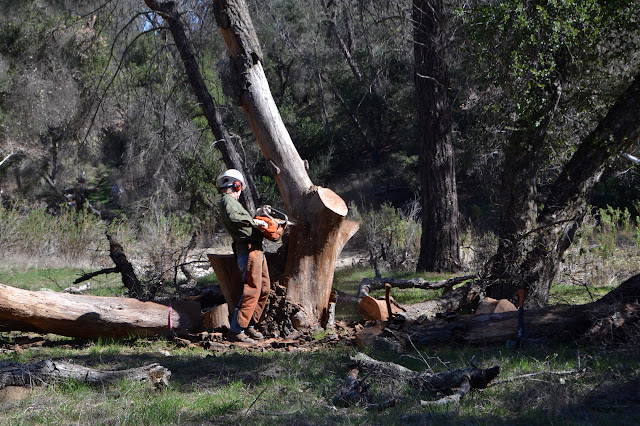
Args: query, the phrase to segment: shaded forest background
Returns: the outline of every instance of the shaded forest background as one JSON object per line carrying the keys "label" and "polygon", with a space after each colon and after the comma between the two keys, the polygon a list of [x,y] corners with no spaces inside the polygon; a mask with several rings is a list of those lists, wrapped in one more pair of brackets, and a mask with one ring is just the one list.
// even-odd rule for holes
{"label": "shaded forest background", "polygon": [[[0,187],[4,206],[46,210],[51,214],[64,214],[64,189],[76,186],[80,177],[88,188],[101,184],[89,199],[104,220],[137,223],[149,218],[169,215],[195,232],[199,246],[215,246],[217,230],[215,177],[225,168],[187,79],[177,49],[159,17],[151,13],[142,1],[3,1],[0,8]],[[339,1],[248,0],[249,8],[263,49],[265,70],[278,106],[298,151],[308,162],[312,182],[333,189],[345,199],[358,220],[373,211],[391,220],[383,228],[398,221],[419,221],[419,181],[411,2],[397,0]],[[562,53],[566,58],[582,56],[567,79],[553,86],[564,93],[546,133],[551,137],[537,182],[542,195],[571,153],[637,71],[639,58],[633,18],[618,20],[629,24],[605,31],[607,9],[596,2],[569,3],[554,16],[523,23],[531,37],[558,18],[579,23],[571,41],[540,39],[533,43],[495,43],[497,35],[509,25],[509,13],[490,12],[481,2],[453,2],[448,5],[448,59],[456,169],[462,228],[467,235],[466,244],[497,227],[501,169],[512,116],[525,108],[522,81],[537,81],[521,77],[550,69],[543,66],[506,68],[496,57],[516,57],[538,42],[541,63],[554,44],[576,49]],[[278,191],[245,119],[228,89],[228,54],[208,2],[179,2],[203,75],[244,162],[256,180],[261,202],[280,207]],[[638,175],[632,164],[620,156],[604,176],[593,199],[596,222],[599,208],[627,209],[632,218],[638,214]],[[391,266],[413,268],[419,247],[393,258]],[[368,248],[381,256],[387,242],[368,238]],[[637,5],[630,1],[626,9],[616,3],[615,14],[632,16]],[[504,10],[518,10],[519,1],[504,1]],[[420,240],[413,235],[396,233],[388,238]],[[353,247],[365,248],[356,236]]]}

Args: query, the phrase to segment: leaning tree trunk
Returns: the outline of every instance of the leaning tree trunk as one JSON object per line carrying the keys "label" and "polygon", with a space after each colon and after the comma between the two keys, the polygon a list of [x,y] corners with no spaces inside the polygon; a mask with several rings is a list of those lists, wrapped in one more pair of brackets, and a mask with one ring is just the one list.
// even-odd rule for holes
{"label": "leaning tree trunk", "polygon": [[284,279],[284,283],[287,287],[287,300],[301,306],[306,317],[298,324],[311,326],[326,319],[336,259],[348,239],[356,232],[358,224],[344,219],[348,209],[343,200],[331,190],[314,185],[307,174],[307,162],[301,159],[285,127],[271,94],[262,65],[262,53],[244,0],[214,0],[214,12],[230,53],[231,74],[234,93],[249,122],[261,150],[276,180],[287,212],[295,225],[291,228]]}
{"label": "leaning tree trunk", "polygon": [[451,125],[451,109],[449,97],[449,78],[446,60],[446,36],[444,26],[444,5],[442,0],[413,0],[414,33],[415,79],[417,99],[419,156],[422,193],[422,234],[417,269],[423,271],[457,271],[461,269],[459,219]]}
{"label": "leaning tree trunk", "polygon": [[199,102],[209,126],[218,141],[215,145],[221,153],[225,165],[229,168],[234,168],[242,171],[248,184],[243,190],[243,201],[249,211],[255,211],[255,200],[257,200],[257,190],[251,174],[247,172],[245,165],[233,144],[230,135],[208,90],[199,69],[191,43],[186,33],[179,13],[176,9],[176,2],[161,2],[154,0],[144,0],[150,9],[160,14],[168,24],[184,65],[190,83]]}
{"label": "leaning tree trunk", "polygon": [[502,276],[489,275],[487,295],[496,298],[495,295],[501,295],[511,298],[520,287],[527,290],[526,308],[546,306],[548,300],[550,285],[555,276],[564,253],[570,244],[587,211],[594,188],[614,157],[628,150],[640,138],[640,75],[637,75],[629,87],[622,93],[596,128],[583,140],[550,189],[536,227],[514,238],[512,246],[498,252],[493,261],[494,265],[512,265],[502,270]]}

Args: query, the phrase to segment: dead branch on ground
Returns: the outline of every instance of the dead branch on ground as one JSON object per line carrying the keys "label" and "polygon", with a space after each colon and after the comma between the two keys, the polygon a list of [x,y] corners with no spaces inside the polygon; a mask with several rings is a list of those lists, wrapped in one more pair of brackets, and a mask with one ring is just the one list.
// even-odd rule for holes
{"label": "dead branch on ground", "polygon": [[171,371],[158,364],[152,364],[140,367],[123,370],[98,370],[74,364],[59,361],[46,360],[36,363],[27,363],[5,362],[0,363],[0,389],[10,386],[32,387],[50,383],[60,380],[71,379],[93,384],[112,382],[124,378],[142,381],[146,380],[152,389],[161,389],[167,386]]}

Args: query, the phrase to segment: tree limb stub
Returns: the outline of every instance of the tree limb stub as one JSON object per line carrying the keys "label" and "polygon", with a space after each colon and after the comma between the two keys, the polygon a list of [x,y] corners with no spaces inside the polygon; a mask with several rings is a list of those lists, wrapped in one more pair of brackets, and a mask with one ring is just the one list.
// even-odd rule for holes
{"label": "tree limb stub", "polygon": [[0,389],[10,386],[37,386],[59,380],[71,379],[93,384],[98,384],[115,381],[124,378],[141,381],[146,380],[153,389],[160,389],[166,387],[172,371],[158,364],[152,364],[141,367],[115,371],[111,370],[102,371],[74,364],[58,361],[44,360],[37,363],[28,364],[12,362],[0,362]]}

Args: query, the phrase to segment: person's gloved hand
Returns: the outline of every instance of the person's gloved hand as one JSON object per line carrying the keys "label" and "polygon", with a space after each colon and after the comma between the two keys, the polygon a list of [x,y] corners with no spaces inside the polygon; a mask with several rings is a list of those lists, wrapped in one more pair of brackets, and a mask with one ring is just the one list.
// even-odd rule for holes
{"label": "person's gloved hand", "polygon": [[264,221],[259,219],[253,219],[254,225],[255,227],[260,228],[267,228],[268,226],[267,222]]}

